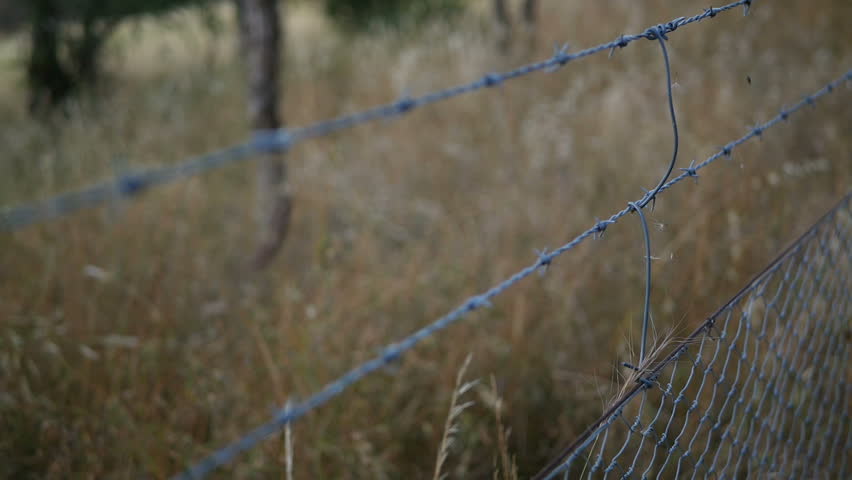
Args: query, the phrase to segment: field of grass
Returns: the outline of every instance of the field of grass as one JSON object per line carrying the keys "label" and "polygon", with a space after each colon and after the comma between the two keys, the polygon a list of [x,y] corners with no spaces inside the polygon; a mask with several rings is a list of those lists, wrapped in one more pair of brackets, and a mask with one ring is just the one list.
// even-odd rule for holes
{"label": "field of grass", "polygon": [[[657,183],[671,154],[661,47],[650,41],[572,63],[559,72],[543,74],[418,111],[396,122],[381,122],[299,146],[287,154],[295,212],[287,243],[276,261],[262,274],[246,275],[241,268],[253,248],[252,164],[241,164],[147,193],[140,197],[0,237],[0,478],[165,478],[264,421],[289,398],[304,397],[393,341],[429,322],[536,259],[534,250],[559,246]],[[495,305],[419,346],[397,365],[370,378],[292,426],[293,454],[287,456],[283,434],[239,458],[216,478],[284,478],[289,456],[295,478],[432,478],[460,368],[472,357],[462,381],[481,380],[455,400],[475,403],[452,419],[458,429],[441,468],[451,478],[508,478],[529,476],[596,418],[622,385],[618,364],[634,359],[642,310],[644,254],[639,220],[629,216],[610,228],[601,240],[586,243],[498,299]],[[27,116],[18,58],[27,45],[20,37],[0,41],[0,206],[32,200],[112,176],[117,158],[132,166],[165,164],[237,142],[247,135],[243,81],[228,9],[222,8],[224,30],[211,34],[191,12],[125,27],[109,47],[107,85],[96,97],[83,99],[49,122],[37,123]],[[852,92],[845,87],[701,173],[698,183],[683,182],[662,195],[648,217],[653,224],[654,286],[652,301],[655,326],[684,334],[720,305],[852,186]],[[702,12],[706,1],[542,1],[538,45],[501,55],[488,22],[475,13],[451,26],[435,26],[415,34],[384,33],[356,39],[342,37],[304,3],[289,14],[283,108],[287,123],[301,124],[423,92],[549,56],[554,42],[584,48],[674,17]],[[670,34],[669,45],[681,135],[680,167],[702,160],[752,126],[852,68],[849,1],[756,2],[749,17],[735,11]]]}

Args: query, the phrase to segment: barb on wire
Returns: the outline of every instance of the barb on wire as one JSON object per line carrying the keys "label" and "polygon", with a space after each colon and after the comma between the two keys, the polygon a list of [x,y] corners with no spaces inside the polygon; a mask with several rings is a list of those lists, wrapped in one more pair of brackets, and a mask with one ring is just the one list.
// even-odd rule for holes
{"label": "barb on wire", "polygon": [[545,72],[562,67],[573,61],[602,52],[622,48],[640,39],[648,39],[650,35],[663,37],[683,26],[698,22],[735,8],[749,4],[752,0],[740,0],[687,18],[681,17],[651,28],[656,32],[652,34],[647,30],[640,34],[620,36],[616,39],[572,54],[567,51],[567,47],[558,49],[551,58],[522,66],[504,73],[492,73],[484,75],[478,80],[415,97],[405,97],[398,101],[302,127],[258,132],[253,138],[243,143],[201,156],[192,158],[178,164],[153,168],[122,176],[117,189],[114,182],[104,182],[79,190],[61,194],[38,202],[0,209],[0,231],[14,231],[34,224],[105,203],[113,199],[116,190],[125,196],[137,195],[155,186],[166,184],[249,158],[258,153],[287,150],[306,140],[325,136],[366,123],[403,116],[421,107],[496,86],[508,81],[541,71]]}
{"label": "barb on wire", "polygon": [[[628,207],[595,224],[564,245],[552,251],[538,253],[536,261],[481,294],[469,298],[451,312],[384,349],[382,354],[351,370],[302,402],[291,405],[289,409],[283,409],[269,421],[253,430],[243,437],[215,452],[176,477],[178,479],[191,479],[202,478],[217,468],[229,462],[240,453],[253,447],[267,437],[279,431],[283,426],[296,420],[341,394],[348,388],[374,372],[395,361],[425,339],[447,328],[476,310],[490,306],[490,301],[535,272],[551,265],[553,260],[590,238],[596,238],[605,227],[613,224],[634,210],[633,205]],[[852,79],[851,69],[845,75],[805,98],[791,108],[784,110],[786,118],[831,92],[842,83]],[[721,150],[693,168],[692,173],[706,167],[755,136],[751,129],[747,134],[728,144]],[[687,178],[693,177],[688,171],[666,182],[657,192],[661,193]],[[784,120],[780,114],[761,126],[764,131]],[[639,201],[630,202],[639,206]]]}

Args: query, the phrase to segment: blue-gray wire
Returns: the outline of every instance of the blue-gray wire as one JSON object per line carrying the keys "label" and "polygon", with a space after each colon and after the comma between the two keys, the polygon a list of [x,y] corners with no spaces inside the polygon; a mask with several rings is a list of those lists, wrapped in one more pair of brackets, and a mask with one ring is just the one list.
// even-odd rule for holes
{"label": "blue-gray wire", "polygon": [[641,333],[641,337],[639,361],[639,367],[645,359],[647,339],[647,332],[649,327],[650,313],[650,300],[652,280],[652,271],[650,239],[648,225],[641,206],[633,202],[628,203],[638,215],[641,223],[644,238],[646,271],[644,300],[643,319]]}
{"label": "blue-gray wire", "polygon": [[645,246],[646,280],[640,348],[639,364],[641,365],[645,357],[648,331],[650,322],[651,279],[651,264],[650,237],[648,231],[647,223],[642,210],[649,202],[655,201],[656,195],[669,178],[676,164],[679,146],[679,136],[676,115],[674,107],[670,62],[665,42],[667,38],[661,25],[650,29],[646,32],[647,38],[658,41],[661,47],[665,68],[667,99],[671,123],[673,130],[673,150],[672,157],[663,176],[653,190],[649,191],[639,204],[629,203],[640,217],[644,234]]}
{"label": "blue-gray wire", "polygon": [[[365,377],[395,361],[423,340],[448,327],[474,311],[490,305],[492,300],[517,283],[541,269],[545,269],[558,257],[591,237],[597,237],[611,225],[634,210],[634,205],[629,205],[586,230],[569,242],[551,252],[540,252],[537,261],[481,294],[471,297],[451,312],[396,343],[386,347],[382,354],[351,370],[302,402],[281,409],[275,417],[231,444],[215,452],[175,478],[190,479],[202,478],[217,468],[229,462],[238,454],[253,447],[266,437],[278,431],[285,425],[294,421],[339,395],[352,385]],[[767,122],[751,128],[747,134],[727,144],[716,153],[697,165],[681,169],[683,173],[673,178],[659,188],[657,194],[661,193],[687,178],[698,176],[697,171],[724,157],[729,157],[737,147],[753,138],[761,136],[764,131],[787,119],[807,105],[813,105],[818,99],[832,92],[843,83],[852,80],[852,68],[841,77],[833,81],[788,109],[782,109],[780,113]],[[641,201],[648,197],[647,193],[642,199],[630,203],[641,207]]]}
{"label": "blue-gray wire", "polygon": [[673,151],[671,161],[669,162],[667,170],[655,188],[647,194],[645,198],[639,203],[643,209],[650,202],[654,200],[657,194],[669,178],[676,164],[679,147],[679,136],[677,123],[673,100],[671,72],[669,57],[665,43],[667,37],[665,33],[665,29],[661,26],[650,28],[646,33],[647,38],[658,40],[661,47],[665,66],[668,105],[673,131]]}

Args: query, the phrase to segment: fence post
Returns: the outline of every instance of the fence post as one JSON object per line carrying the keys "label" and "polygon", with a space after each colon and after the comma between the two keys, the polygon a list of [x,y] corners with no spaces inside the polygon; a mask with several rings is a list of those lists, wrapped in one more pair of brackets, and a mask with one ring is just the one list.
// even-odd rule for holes
{"label": "fence post", "polygon": [[[240,45],[248,75],[248,115],[253,129],[257,131],[273,130],[281,127],[280,115],[278,110],[282,28],[279,16],[278,0],[236,0],[240,27]],[[256,270],[264,267],[275,257],[287,234],[291,211],[291,200],[286,188],[286,165],[281,153],[263,153],[257,166],[257,200],[258,242],[251,260],[251,267]]]}

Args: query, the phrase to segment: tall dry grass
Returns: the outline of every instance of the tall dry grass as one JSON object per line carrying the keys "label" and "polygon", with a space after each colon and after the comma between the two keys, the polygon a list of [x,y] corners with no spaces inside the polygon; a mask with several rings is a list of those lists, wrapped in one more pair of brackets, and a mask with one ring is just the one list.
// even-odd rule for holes
{"label": "tall dry grass", "polygon": [[[643,41],[613,55],[588,58],[551,75],[541,75],[414,113],[401,121],[375,124],[300,146],[288,155],[296,211],[286,248],[267,272],[249,280],[237,273],[252,244],[250,165],[239,165],[145,194],[139,198],[0,237],[0,476],[11,478],[113,478],[166,477],[267,419],[286,399],[307,395],[383,346],[429,321],[534,259],[534,249],[558,246],[657,182],[671,151],[660,46]],[[458,368],[474,353],[466,378],[494,378],[502,425],[495,427],[493,406],[482,400],[459,415],[442,470],[452,478],[489,478],[514,458],[519,477],[527,477],[598,415],[620,386],[619,363],[630,360],[642,311],[643,249],[638,221],[630,217],[556,262],[547,274],[527,281],[499,298],[493,307],[418,347],[398,365],[367,380],[293,426],[295,478],[429,478],[433,473]],[[34,123],[23,111],[23,85],[6,56],[0,99],[0,203],[34,199],[113,175],[115,159],[124,157],[131,166],[168,163],[239,140],[246,135],[241,68],[234,61],[231,31],[210,36],[186,13],[169,18],[170,25],[144,23],[121,32],[110,50],[111,79],[101,97],[77,102],[50,123]],[[662,195],[653,212],[654,320],[659,330],[674,325],[685,331],[713,310],[849,188],[852,177],[849,90],[845,88],[739,150],[732,159],[702,171],[698,185],[686,181]],[[543,1],[538,49],[500,57],[486,22],[476,16],[415,35],[389,33],[353,40],[337,36],[309,9],[290,12],[283,112],[296,125],[466,80],[551,54],[551,43],[570,41],[577,49],[705,8],[705,2],[567,2]],[[757,2],[749,18],[735,13],[673,33],[669,42],[681,139],[680,167],[704,158],[731,139],[852,66],[848,1]],[[287,454],[283,435],[244,455],[219,474],[221,478],[284,477]],[[7,39],[0,52],[15,56],[26,46],[21,39]]]}

